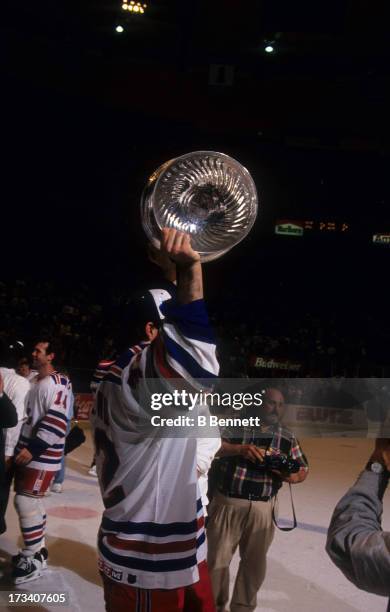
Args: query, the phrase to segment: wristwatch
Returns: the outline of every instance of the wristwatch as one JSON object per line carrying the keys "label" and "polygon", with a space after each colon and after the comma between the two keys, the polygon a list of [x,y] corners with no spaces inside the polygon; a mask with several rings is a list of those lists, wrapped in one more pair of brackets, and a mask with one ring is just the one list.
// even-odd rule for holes
{"label": "wristwatch", "polygon": [[386,466],[381,463],[377,461],[369,461],[367,464],[365,469],[372,472],[376,474],[389,474],[389,472],[386,467]]}

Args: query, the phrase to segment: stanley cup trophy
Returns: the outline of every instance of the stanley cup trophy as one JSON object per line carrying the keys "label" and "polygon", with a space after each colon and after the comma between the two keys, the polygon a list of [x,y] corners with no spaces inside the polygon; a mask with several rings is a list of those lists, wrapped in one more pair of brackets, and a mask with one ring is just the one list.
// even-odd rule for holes
{"label": "stanley cup trophy", "polygon": [[141,205],[141,215],[143,227],[150,241],[159,249],[161,229],[165,227],[171,227],[191,235],[191,246],[200,254],[202,262],[211,261],[223,255],[242,240],[248,234],[256,219],[258,204],[257,193],[252,177],[246,169],[234,159],[222,153],[210,151],[195,151],[166,162],[150,176],[142,196]]}

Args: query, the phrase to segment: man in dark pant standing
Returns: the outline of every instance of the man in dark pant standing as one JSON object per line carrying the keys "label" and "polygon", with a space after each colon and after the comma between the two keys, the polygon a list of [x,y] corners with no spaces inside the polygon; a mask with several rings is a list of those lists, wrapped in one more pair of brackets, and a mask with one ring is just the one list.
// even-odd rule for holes
{"label": "man in dark pant standing", "polygon": [[[266,571],[266,554],[274,536],[273,508],[276,494],[283,482],[294,483],[302,482],[306,478],[308,470],[307,462],[294,435],[278,423],[285,402],[282,394],[277,388],[267,388],[263,397],[263,405],[259,408],[251,409],[251,417],[256,409],[262,424],[259,428],[242,427],[238,436],[222,432],[222,446],[218,456],[215,480],[216,493],[209,507],[209,521],[207,530],[208,542],[208,562],[217,612],[224,612],[229,599],[229,565],[238,546],[240,554],[240,563],[230,606],[230,612],[250,612],[255,610],[257,603],[257,593],[264,580]],[[269,456],[283,456],[296,461],[300,465],[299,472],[288,474],[264,467],[265,454]]]}

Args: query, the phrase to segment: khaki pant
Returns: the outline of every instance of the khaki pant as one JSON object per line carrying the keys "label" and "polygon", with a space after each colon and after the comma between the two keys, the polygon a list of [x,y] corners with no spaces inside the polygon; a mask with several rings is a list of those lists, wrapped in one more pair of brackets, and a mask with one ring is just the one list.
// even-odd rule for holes
{"label": "khaki pant", "polygon": [[257,593],[264,580],[266,571],[266,555],[274,535],[274,525],[272,519],[272,502],[252,501],[226,497],[218,493],[213,499],[209,509],[209,519],[207,531],[208,543],[208,562],[217,611],[224,612],[229,598],[229,565],[238,545],[240,556],[240,563],[234,587],[230,608],[230,612],[254,612],[257,602]]}

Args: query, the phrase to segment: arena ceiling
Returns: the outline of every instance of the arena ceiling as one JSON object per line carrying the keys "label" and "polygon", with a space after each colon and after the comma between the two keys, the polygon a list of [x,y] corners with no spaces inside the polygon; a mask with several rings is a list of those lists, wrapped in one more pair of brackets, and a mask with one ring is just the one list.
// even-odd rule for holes
{"label": "arena ceiling", "polygon": [[[385,0],[285,0],[148,0],[144,15],[131,15],[122,9],[120,0],[51,0],[12,2],[2,5],[0,67],[3,109],[2,142],[6,160],[1,187],[4,227],[12,228],[1,241],[2,260],[12,272],[19,251],[24,259],[23,272],[71,271],[78,276],[123,274],[124,264],[134,276],[133,253],[143,250],[145,239],[139,223],[139,199],[147,176],[165,160],[195,149],[220,150],[236,158],[249,168],[261,193],[262,212],[256,227],[243,247],[231,256],[240,258],[266,240],[273,244],[273,229],[276,218],[309,219],[352,223],[356,231],[340,247],[354,255],[360,251],[359,227],[364,235],[389,229],[390,218],[388,170],[389,144],[389,54]],[[274,53],[265,53],[266,44],[274,45]],[[324,262],[333,250],[325,247]],[[263,246],[257,253],[269,253]]]}
{"label": "arena ceiling", "polygon": [[[47,1],[38,3],[25,2],[11,4],[1,25],[5,49],[3,71],[7,78],[58,91],[115,109],[132,112],[141,120],[151,116],[155,119],[192,122],[199,130],[237,134],[249,134],[276,141],[282,139],[294,146],[347,148],[379,151],[387,149],[388,62],[389,52],[385,1],[347,0],[328,1],[236,0],[147,0],[146,13],[136,15],[122,9],[122,0],[69,2],[65,0]],[[265,53],[267,43],[274,47],[274,53]],[[119,24],[125,29],[121,34],[114,30]]]}

